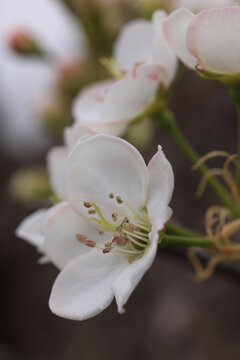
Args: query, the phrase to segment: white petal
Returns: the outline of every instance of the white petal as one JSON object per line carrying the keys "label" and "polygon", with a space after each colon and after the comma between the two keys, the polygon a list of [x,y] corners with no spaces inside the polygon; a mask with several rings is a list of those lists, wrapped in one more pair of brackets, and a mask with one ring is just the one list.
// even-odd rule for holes
{"label": "white petal", "polygon": [[153,22],[153,52],[154,50],[153,57],[154,63],[162,66],[166,69],[167,73],[167,85],[170,85],[174,78],[176,73],[177,67],[177,59],[176,55],[174,51],[167,41],[164,35],[162,26],[163,22],[166,17],[166,13],[163,11],[155,11],[152,22]]}
{"label": "white petal", "polygon": [[65,169],[68,152],[66,147],[53,147],[48,153],[47,158],[47,162],[48,172],[50,177],[51,185],[53,189],[54,193],[62,197],[67,197],[66,184],[66,178]]}
{"label": "white petal", "polygon": [[84,254],[91,250],[90,248],[76,240],[76,235],[79,234],[87,236],[91,240],[96,241],[98,245],[102,245],[103,242],[109,241],[111,237],[104,235],[98,235],[98,227],[95,222],[83,217],[74,211],[68,202],[63,202],[53,207],[48,215],[44,228],[45,239],[44,250],[48,257],[57,267],[61,269],[68,264],[71,260]]}
{"label": "white petal", "polygon": [[16,232],[16,236],[27,241],[31,244],[35,246],[42,252],[43,248],[44,238],[43,231],[43,227],[44,221],[46,217],[47,211],[46,209],[40,209],[31,215],[25,218],[17,228],[15,234]]}
{"label": "white petal", "polygon": [[189,27],[187,33],[187,42],[188,48],[192,55],[198,59],[198,65],[205,70],[218,73],[236,73],[240,72],[240,46],[239,42],[240,22],[240,8],[236,6],[234,7],[226,7],[207,10],[202,12],[194,18]]}
{"label": "white petal", "polygon": [[196,13],[204,9],[218,7],[226,6],[231,5],[235,5],[236,1],[237,0],[171,0],[169,6],[170,11],[183,7],[188,9],[195,13]]}
{"label": "white petal", "polygon": [[103,254],[94,249],[92,249],[89,253],[72,261],[60,274],[56,280],[52,290],[49,305],[52,312],[62,317],[75,320],[84,320],[94,316],[101,312],[107,307],[109,306],[113,299],[113,292],[111,288],[112,283],[126,265],[128,261],[124,258],[110,254]]}
{"label": "white petal", "polygon": [[151,22],[144,20],[139,19],[137,20],[133,20],[126,24],[122,29],[119,36],[116,41],[114,50],[114,54],[119,64],[123,69],[127,71],[131,70],[133,66],[137,64],[144,63],[151,63],[153,59],[153,45],[152,40],[153,34],[153,30]]}
{"label": "white petal", "polygon": [[157,251],[158,243],[158,230],[154,224],[152,231],[149,236],[151,241],[150,245],[145,252],[142,258],[137,260],[130,264],[120,273],[118,277],[114,282],[112,286],[113,291],[115,296],[118,307],[119,314],[125,312],[124,306],[128,300],[131,294],[145,273],[149,268],[152,264],[156,255]]}
{"label": "white petal", "polygon": [[104,81],[100,81],[91,85],[87,87],[78,95],[73,104],[73,116],[76,122],[89,129],[97,133],[104,133],[113,135],[117,136],[121,136],[125,132],[126,128],[126,124],[121,121],[117,122],[104,118],[103,113],[104,104],[106,99],[107,94],[112,87],[116,82],[115,80],[106,80]]}
{"label": "white petal", "polygon": [[70,200],[79,211],[82,211],[82,201],[94,201],[98,203],[105,204],[110,209],[117,205],[120,212],[123,204],[118,205],[115,199],[109,199],[109,194],[112,192],[115,196],[119,195],[124,200],[138,209],[140,209],[145,206],[148,187],[148,172],[144,161],[140,153],[131,145],[122,139],[106,135],[97,135],[82,143],[78,143],[72,151],[68,159],[68,180]]}
{"label": "white petal", "polygon": [[171,199],[174,187],[174,176],[171,164],[169,162],[166,158],[163,152],[161,147],[159,145],[158,151],[151,160],[148,166],[150,177],[149,191],[149,195],[148,200],[146,205],[148,210],[149,216],[152,221],[158,218],[161,218],[161,214],[166,210]]}
{"label": "white petal", "polygon": [[65,128],[64,131],[64,139],[68,149],[69,150],[79,141],[84,141],[88,139],[90,137],[96,134],[95,133],[93,130],[92,130],[82,126],[83,125],[77,124],[75,124],[70,127]]}
{"label": "white petal", "polygon": [[188,10],[183,8],[176,11],[169,15],[163,23],[163,28],[164,34],[169,43],[173,48],[177,55],[185,65],[186,64],[188,67],[193,68],[196,66],[197,62],[196,58],[191,55],[187,47],[186,40],[186,35],[188,27],[193,19],[194,19],[194,15]]}
{"label": "white petal", "polygon": [[122,121],[127,123],[141,115],[146,110],[147,106],[154,102],[156,94],[160,84],[166,84],[167,77],[166,71],[161,66],[153,65],[140,65],[142,66],[137,66],[122,79],[117,82],[110,90],[107,94],[102,113],[103,118],[108,122],[118,122]]}

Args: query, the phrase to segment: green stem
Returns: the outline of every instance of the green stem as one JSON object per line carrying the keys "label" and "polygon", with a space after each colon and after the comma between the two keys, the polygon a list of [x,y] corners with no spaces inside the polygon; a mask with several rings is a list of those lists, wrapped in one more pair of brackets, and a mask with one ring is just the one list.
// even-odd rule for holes
{"label": "green stem", "polygon": [[161,243],[161,247],[170,246],[189,246],[206,247],[211,246],[213,245],[212,241],[209,240],[203,237],[190,237],[171,235],[167,235],[165,234],[162,239]]}
{"label": "green stem", "polygon": [[231,95],[234,102],[235,102],[237,114],[238,126],[237,134],[238,138],[238,163],[236,175],[236,180],[238,188],[239,190],[240,188],[240,89],[237,87],[233,87],[231,90]]}
{"label": "green stem", "polygon": [[175,224],[171,222],[170,221],[167,225],[167,227],[166,231],[167,235],[177,235],[181,236],[196,237],[201,237],[201,235],[196,232],[193,231],[185,227],[178,225]]}
{"label": "green stem", "polygon": [[238,122],[238,158],[237,160],[238,164],[237,169],[236,178],[238,189],[240,189],[240,103],[237,103],[236,106],[237,110]]}
{"label": "green stem", "polygon": [[[166,109],[163,109],[156,114],[155,115],[155,118],[160,124],[173,138],[185,154],[190,160],[194,165],[199,160],[199,156],[186,139],[177,124],[174,117],[173,113]],[[209,177],[208,182],[209,184],[221,200],[226,207],[232,212],[233,216],[237,218],[240,217],[240,210],[220,183],[215,177]],[[209,168],[205,164],[201,164],[197,170],[203,175],[207,174]]]}

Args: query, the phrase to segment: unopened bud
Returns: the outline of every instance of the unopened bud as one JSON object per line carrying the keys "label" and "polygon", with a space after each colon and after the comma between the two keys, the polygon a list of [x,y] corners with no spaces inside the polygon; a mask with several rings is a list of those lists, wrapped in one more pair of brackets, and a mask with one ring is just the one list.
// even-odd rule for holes
{"label": "unopened bud", "polygon": [[19,54],[23,55],[38,56],[42,56],[43,52],[41,48],[35,40],[27,31],[23,30],[16,30],[16,31],[12,33],[9,39],[9,45],[12,50]]}

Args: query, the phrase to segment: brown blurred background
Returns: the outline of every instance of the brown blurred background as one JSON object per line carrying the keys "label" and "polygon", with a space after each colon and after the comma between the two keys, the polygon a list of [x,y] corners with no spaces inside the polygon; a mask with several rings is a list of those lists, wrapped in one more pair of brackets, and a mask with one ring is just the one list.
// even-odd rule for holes
{"label": "brown blurred background", "polygon": [[[14,161],[1,153],[1,200],[0,215],[1,219],[0,270],[1,295],[0,300],[0,360],[22,359],[27,360],[77,360],[81,359],[96,360],[117,359],[142,360],[176,360],[180,358],[186,360],[220,360],[225,359],[238,360],[240,351],[239,337],[240,321],[240,279],[236,274],[218,269],[210,280],[200,285],[193,281],[194,272],[186,257],[170,249],[159,253],[152,267],[134,292],[127,305],[125,315],[118,314],[114,303],[99,316],[84,322],[75,322],[59,318],[52,314],[48,307],[48,300],[52,284],[58,272],[51,264],[37,265],[38,255],[32,246],[14,237],[14,230],[23,217],[35,209],[17,203],[11,199],[7,187],[9,177],[18,168],[26,164]],[[201,155],[213,150],[226,150],[233,154],[236,150],[236,116],[233,104],[225,87],[217,83],[203,80],[190,72],[185,74],[180,87],[172,100],[172,108],[176,112],[179,123],[183,131]],[[174,217],[182,223],[200,231],[204,231],[204,214],[207,207],[218,201],[208,188],[201,200],[193,197],[200,177],[190,171],[190,165],[167,134],[158,129],[154,145],[145,152],[148,160],[156,150],[156,144],[160,143],[173,166],[176,179],[176,186],[171,206],[174,210]],[[44,154],[36,162],[44,165]],[[220,164],[213,161],[211,165]]]}

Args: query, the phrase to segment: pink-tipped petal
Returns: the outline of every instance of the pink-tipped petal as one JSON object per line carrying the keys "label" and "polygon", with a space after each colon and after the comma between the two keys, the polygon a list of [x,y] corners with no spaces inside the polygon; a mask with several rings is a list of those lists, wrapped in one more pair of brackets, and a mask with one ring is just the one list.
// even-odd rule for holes
{"label": "pink-tipped petal", "polygon": [[142,66],[137,66],[122,79],[117,82],[110,90],[107,94],[102,113],[103,118],[107,121],[116,122],[122,121],[129,122],[134,119],[143,114],[147,107],[149,105],[154,102],[156,94],[160,84],[166,84],[167,80],[167,75],[165,69],[160,66],[154,65],[140,65]]}
{"label": "pink-tipped petal", "polygon": [[132,69],[136,64],[152,62],[153,46],[152,41],[153,31],[151,22],[145,20],[133,20],[126,24],[122,29],[116,41],[114,49],[114,55],[122,69],[128,71]]}
{"label": "pink-tipped petal", "polygon": [[116,256],[110,253],[108,254],[99,253],[97,249],[92,249],[89,253],[79,258],[74,259],[59,275],[54,284],[50,298],[49,304],[51,311],[61,317],[76,320],[84,320],[92,317],[98,314],[108,307],[112,301],[114,296],[111,286],[114,280],[127,265],[126,257]]}
{"label": "pink-tipped petal", "polygon": [[183,8],[178,10],[177,10],[171,14],[164,20],[163,25],[163,30],[165,37],[176,53],[176,54],[181,60],[184,64],[191,68],[195,68],[197,61],[195,57],[190,53],[187,47],[186,40],[186,35],[188,27],[195,16],[188,10]]}
{"label": "pink-tipped petal", "polygon": [[174,78],[176,74],[177,66],[177,58],[175,53],[173,49],[169,44],[166,39],[164,35],[162,26],[163,22],[166,17],[166,13],[163,11],[155,11],[152,21],[153,25],[153,60],[154,64],[157,64],[162,66],[166,69],[167,73],[167,78],[166,85],[170,85]]}
{"label": "pink-tipped petal", "polygon": [[239,73],[240,71],[240,46],[239,42],[240,24],[240,8],[236,6],[232,7],[226,7],[207,10],[203,11],[196,16],[188,28],[187,35],[187,45],[190,53],[198,59],[198,65],[205,70],[216,73],[224,74]]}

